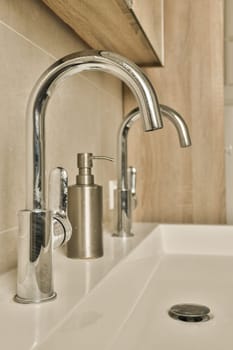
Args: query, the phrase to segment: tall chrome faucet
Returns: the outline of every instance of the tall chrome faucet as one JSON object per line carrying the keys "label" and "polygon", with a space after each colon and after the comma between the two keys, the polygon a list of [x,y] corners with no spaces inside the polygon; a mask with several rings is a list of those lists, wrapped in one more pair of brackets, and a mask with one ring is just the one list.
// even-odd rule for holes
{"label": "tall chrome faucet", "polygon": [[160,110],[155,91],[147,78],[137,66],[123,57],[116,54],[104,51],[90,51],[73,53],[57,61],[45,71],[37,82],[31,94],[28,105],[27,114],[27,176],[26,180],[28,188],[26,202],[26,209],[19,212],[19,236],[18,259],[17,293],[15,300],[21,303],[38,303],[52,299],[56,296],[53,286],[52,255],[53,248],[61,245],[69,240],[71,233],[71,227],[66,213],[67,203],[67,172],[62,168],[57,168],[51,172],[48,198],[48,205],[46,198],[45,165],[45,116],[48,103],[55,89],[64,78],[88,70],[102,71],[112,74],[125,82],[132,91],[138,103],[144,122],[145,130],[161,129],[162,125]]}
{"label": "tall chrome faucet", "polygon": [[[132,229],[132,212],[136,205],[136,169],[132,167],[128,167],[127,140],[129,130],[136,120],[138,120],[141,114],[138,108],[136,108],[129,113],[123,121],[118,131],[117,144],[117,177],[116,210],[116,230],[113,235],[119,237],[128,237],[133,236]],[[183,119],[176,111],[169,107],[164,105],[160,105],[160,110],[163,116],[167,117],[174,125],[177,130],[181,147],[187,147],[191,145],[191,141],[187,125]]]}

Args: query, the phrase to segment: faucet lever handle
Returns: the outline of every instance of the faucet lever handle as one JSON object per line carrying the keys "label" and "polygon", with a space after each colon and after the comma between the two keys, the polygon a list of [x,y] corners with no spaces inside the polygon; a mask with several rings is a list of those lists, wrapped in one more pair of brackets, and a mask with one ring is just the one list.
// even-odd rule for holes
{"label": "faucet lever handle", "polygon": [[130,190],[132,198],[132,207],[134,210],[137,206],[136,185],[136,182],[137,172],[135,167],[130,166],[127,170],[128,178],[128,189]]}
{"label": "faucet lever handle", "polygon": [[58,167],[50,171],[49,184],[49,196],[48,200],[49,210],[51,210],[53,214],[53,247],[55,248],[64,244],[70,239],[72,232],[72,228],[69,220],[67,215],[68,197],[68,175],[66,170],[62,167]]}
{"label": "faucet lever handle", "polygon": [[60,167],[55,167],[57,168],[52,169],[50,173],[49,180],[49,193],[48,204],[49,208],[54,214],[58,214],[61,216],[66,216],[67,212],[68,194],[68,176],[67,172],[64,168]]}

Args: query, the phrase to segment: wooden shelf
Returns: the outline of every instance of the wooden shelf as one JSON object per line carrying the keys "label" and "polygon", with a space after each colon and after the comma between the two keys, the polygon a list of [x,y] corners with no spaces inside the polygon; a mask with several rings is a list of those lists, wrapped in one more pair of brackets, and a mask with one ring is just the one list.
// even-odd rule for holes
{"label": "wooden shelf", "polygon": [[163,48],[163,0],[66,0],[42,0],[47,6],[76,32],[91,48],[112,51],[127,57],[136,63],[142,66],[162,66],[164,61]]}

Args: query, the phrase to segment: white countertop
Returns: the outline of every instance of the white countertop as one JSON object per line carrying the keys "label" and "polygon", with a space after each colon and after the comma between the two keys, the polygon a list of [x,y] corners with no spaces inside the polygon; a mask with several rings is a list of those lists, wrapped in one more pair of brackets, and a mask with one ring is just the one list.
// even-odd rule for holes
{"label": "white countertop", "polygon": [[114,267],[136,247],[152,230],[157,224],[136,224],[134,228],[135,236],[127,239],[113,238],[110,234],[104,233],[104,257],[98,259],[90,260],[68,259],[64,254],[62,250],[57,250],[54,254],[54,280],[55,290],[58,295],[56,300],[38,305],[30,304],[26,305],[14,303],[13,298],[15,293],[16,277],[16,270],[13,270],[0,276],[0,334],[1,348],[5,350],[27,350],[32,349],[42,342],[70,315],[75,307],[83,302],[87,296],[95,287],[109,272]]}
{"label": "white countertop", "polygon": [[[233,304],[232,300],[233,290],[233,226],[221,225],[194,225],[138,224],[134,226],[135,237],[126,239],[114,238],[105,233],[104,238],[105,253],[103,258],[87,261],[67,259],[61,251],[55,252],[54,257],[55,289],[59,296],[56,300],[38,305],[24,305],[15,303],[12,298],[15,292],[16,272],[12,271],[1,276],[0,281],[0,301],[1,305],[0,322],[0,333],[1,349],[8,350],[72,350],[169,350],[173,349],[186,350],[206,350],[233,349]],[[172,319],[168,314],[169,307],[182,303],[203,304],[211,309],[211,317],[208,322],[189,323]]]}

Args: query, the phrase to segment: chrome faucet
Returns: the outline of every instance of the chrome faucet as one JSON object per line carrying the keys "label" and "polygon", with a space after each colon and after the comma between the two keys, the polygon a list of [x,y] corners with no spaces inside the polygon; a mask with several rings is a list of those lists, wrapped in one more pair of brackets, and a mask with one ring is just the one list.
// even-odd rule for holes
{"label": "chrome faucet", "polygon": [[144,123],[145,130],[152,130],[162,128],[162,123],[159,106],[155,91],[147,78],[137,66],[123,57],[116,54],[104,51],[96,51],[90,50],[69,55],[57,61],[45,71],[37,82],[30,96],[27,112],[27,172],[26,182],[28,188],[26,202],[26,209],[19,212],[19,236],[18,259],[17,293],[15,297],[16,301],[22,303],[38,303],[52,299],[56,296],[53,286],[52,255],[53,249],[68,241],[71,235],[71,227],[66,213],[67,203],[67,172],[62,168],[57,168],[51,172],[50,181],[48,206],[46,202],[45,163],[45,116],[48,103],[55,89],[64,78],[88,70],[101,71],[109,73],[121,79],[132,91],[137,100]]}
{"label": "chrome faucet", "polygon": [[[138,120],[141,114],[138,108],[136,108],[130,112],[123,121],[118,131],[117,144],[117,178],[116,201],[116,230],[113,235],[117,237],[128,237],[133,236],[132,229],[132,210],[137,206],[136,189],[136,169],[133,167],[128,167],[127,152],[127,138],[129,130],[136,120]],[[191,145],[191,141],[187,125],[183,119],[176,111],[165,105],[160,105],[160,110],[163,116],[167,117],[174,125],[177,130],[181,147],[187,147]]]}

